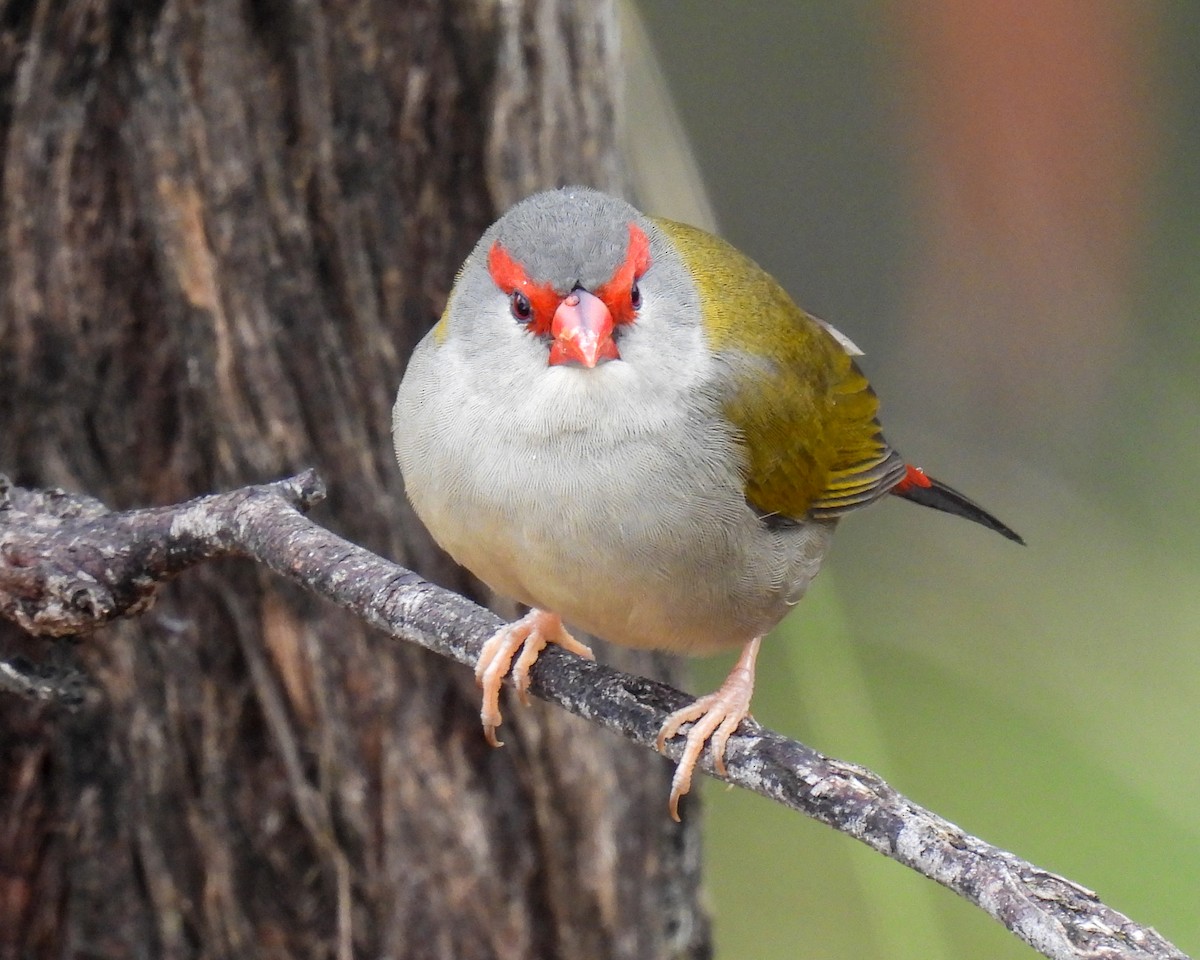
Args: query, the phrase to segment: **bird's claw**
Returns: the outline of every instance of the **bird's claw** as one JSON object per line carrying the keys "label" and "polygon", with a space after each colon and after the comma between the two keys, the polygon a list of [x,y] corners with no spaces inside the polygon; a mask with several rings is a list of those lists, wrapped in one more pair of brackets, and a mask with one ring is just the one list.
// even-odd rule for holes
{"label": "bird's claw", "polygon": [[692,703],[671,714],[662,725],[657,740],[657,749],[664,753],[667,742],[677,734],[685,724],[693,724],[686,734],[684,749],[673,775],[669,806],[670,816],[679,822],[678,802],[690,789],[695,767],[706,744],[711,741],[714,768],[720,777],[727,776],[725,753],[727,742],[744,718],[748,716],[754,681],[754,666],[760,641],[756,639],[748,643],[736,665],[717,691],[698,698]]}
{"label": "bird's claw", "polygon": [[513,682],[522,703],[529,706],[530,670],[547,644],[552,643],[587,659],[595,659],[591,649],[568,633],[558,615],[535,609],[521,619],[500,629],[485,643],[475,669],[476,683],[484,690],[480,714],[486,740],[494,747],[503,746],[495,731],[503,721],[499,707],[500,690],[511,665]]}

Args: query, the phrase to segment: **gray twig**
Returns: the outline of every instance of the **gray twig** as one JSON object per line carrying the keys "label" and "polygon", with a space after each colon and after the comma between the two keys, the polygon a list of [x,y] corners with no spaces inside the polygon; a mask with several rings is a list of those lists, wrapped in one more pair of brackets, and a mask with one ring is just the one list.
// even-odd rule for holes
{"label": "gray twig", "polygon": [[[22,491],[0,480],[0,612],[31,633],[44,636],[68,636],[147,609],[157,584],[206,559],[227,555],[248,556],[349,610],[385,632],[470,665],[501,621],[487,610],[329,532],[300,514],[324,496],[323,485],[312,470],[292,478],[172,506],[113,514],[94,501],[60,493]],[[1057,960],[1187,960],[1184,954],[1152,929],[1138,924],[1102,903],[1095,893],[995,847],[905,798],[868,769],[830,758],[747,720],[727,747],[728,781],[773,799],[837,829],[943,885],[980,907],[1040,953]],[[661,683],[629,675],[549,647],[532,670],[531,693],[651,749],[665,716],[688,701],[687,695]],[[30,670],[9,663],[4,688],[42,696]],[[701,766],[715,776],[708,753]],[[680,746],[672,743],[667,752],[677,758]]]}

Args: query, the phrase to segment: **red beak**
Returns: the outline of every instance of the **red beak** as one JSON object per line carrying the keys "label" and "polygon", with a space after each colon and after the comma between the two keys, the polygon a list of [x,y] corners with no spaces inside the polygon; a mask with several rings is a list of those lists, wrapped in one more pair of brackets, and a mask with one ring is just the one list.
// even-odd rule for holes
{"label": "red beak", "polygon": [[591,369],[604,360],[619,359],[619,353],[612,337],[614,324],[610,310],[602,300],[583,289],[577,289],[562,300],[553,317],[551,331],[554,341],[550,349],[549,364],[579,363]]}

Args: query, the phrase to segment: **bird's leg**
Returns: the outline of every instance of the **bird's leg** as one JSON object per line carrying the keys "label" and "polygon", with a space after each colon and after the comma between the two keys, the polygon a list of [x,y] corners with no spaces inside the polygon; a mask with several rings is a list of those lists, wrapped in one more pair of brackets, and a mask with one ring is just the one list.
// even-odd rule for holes
{"label": "bird's leg", "polygon": [[502,721],[499,705],[499,696],[502,683],[518,650],[520,655],[512,669],[514,684],[522,702],[528,706],[529,671],[546,644],[553,643],[589,660],[595,659],[591,649],[571,636],[565,628],[559,615],[532,608],[523,618],[500,629],[485,643],[475,669],[476,682],[483,690],[481,717],[486,739],[494,748],[502,745],[494,733]]}
{"label": "bird's leg", "polygon": [[679,822],[678,800],[689,791],[695,766],[706,743],[711,740],[714,766],[719,775],[726,776],[724,756],[727,741],[748,714],[754,686],[756,659],[762,638],[755,638],[746,644],[733,668],[718,690],[697,699],[691,704],[672,713],[663,724],[657,739],[657,748],[662,752],[667,741],[676,735],[684,724],[693,722],[691,729],[687,731],[685,748],[675,770],[669,802],[670,815]]}

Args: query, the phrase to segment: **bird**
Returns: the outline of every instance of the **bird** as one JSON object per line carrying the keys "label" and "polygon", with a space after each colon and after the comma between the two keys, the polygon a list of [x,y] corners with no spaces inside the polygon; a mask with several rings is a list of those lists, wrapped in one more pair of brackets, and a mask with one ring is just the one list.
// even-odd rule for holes
{"label": "bird", "polygon": [[485,231],[457,273],[443,314],[410,355],[393,410],[393,439],[406,495],[436,543],[491,588],[530,610],[486,641],[476,666],[485,738],[498,747],[500,686],[508,675],[526,704],[530,670],[547,643],[593,659],[567,626],[627,647],[698,656],[739,648],[738,661],[719,688],[666,717],[657,739],[660,752],[677,736],[685,737],[667,805],[674,820],[707,743],[718,775],[726,776],[726,742],[749,712],[761,639],[797,604],[822,565],[840,518],[889,494],[974,521],[1018,543],[1022,537],[971,500],[905,460],[885,439],[877,415],[880,402],[855,359],[862,353],[844,334],[801,309],[764,269],[724,240],[694,226],[645,215],[623,199],[583,186],[535,193],[513,206]]}

